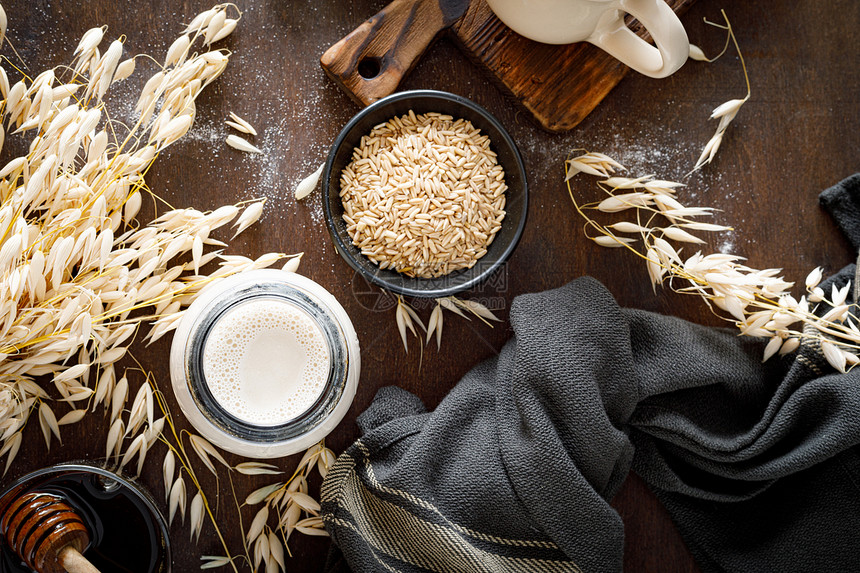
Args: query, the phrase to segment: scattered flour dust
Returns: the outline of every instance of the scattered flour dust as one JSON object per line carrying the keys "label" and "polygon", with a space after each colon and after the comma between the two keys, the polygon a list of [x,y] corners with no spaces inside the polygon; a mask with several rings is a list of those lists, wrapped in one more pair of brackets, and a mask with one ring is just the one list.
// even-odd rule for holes
{"label": "scattered flour dust", "polygon": [[717,249],[720,253],[727,254],[735,254],[735,247],[733,237],[728,233],[732,233],[730,232],[725,233],[728,235],[723,242],[719,245]]}
{"label": "scattered flour dust", "polygon": [[[199,103],[194,123],[186,135],[162,154],[161,160],[188,152],[182,148],[194,142],[195,157],[206,169],[206,176],[213,186],[229,185],[236,189],[235,201],[245,201],[264,197],[268,199],[264,217],[277,217],[285,221],[298,209],[293,195],[297,184],[317,169],[325,159],[336,132],[329,133],[320,129],[321,107],[332,87],[318,64],[318,56],[329,47],[330,40],[318,34],[312,36],[319,45],[303,45],[300,51],[288,44],[301,36],[283,33],[295,31],[304,24],[273,20],[264,7],[248,3],[241,6],[243,19],[231,42],[214,44],[213,49],[228,47],[232,51],[226,72],[203,91],[204,105]],[[138,58],[136,71],[128,80],[111,85],[106,98],[106,107],[111,119],[130,125],[137,119],[134,106],[145,81],[157,71],[157,66],[143,58]],[[160,61],[168,46],[129,38],[125,43],[123,58],[147,52]],[[285,71],[286,76],[300,77],[300,96],[280,96],[284,78],[279,72],[248,76],[242,70],[261,68]],[[317,228],[324,228],[324,217],[318,189],[299,206],[310,218],[309,224]],[[194,14],[179,11],[171,14],[161,26],[167,38],[176,36]],[[62,42],[46,37],[46,41],[57,45],[51,64],[67,63],[79,38]],[[239,133],[224,123],[230,111],[249,121],[259,133],[256,137]],[[243,153],[228,147],[224,141],[229,134],[238,134],[260,149],[262,154]],[[153,191],[169,191],[173,177],[163,170],[165,189]],[[314,8],[318,18],[334,18],[323,10]],[[246,95],[251,93],[263,95],[257,98],[233,97],[228,94]],[[106,41],[114,39],[113,30],[104,36]],[[293,145],[294,137],[302,143],[299,149]],[[120,129],[116,136],[121,139],[125,134]],[[346,109],[344,123],[352,111]],[[298,72],[313,69],[313,73]]]}
{"label": "scattered flour dust", "polygon": [[[326,10],[312,5],[307,7],[315,13],[313,18],[280,21],[271,18],[270,8],[254,3],[242,4],[244,30],[253,30],[253,42],[241,46],[232,54],[230,66],[245,68],[245,60],[253,60],[256,68],[283,70],[302,86],[291,95],[278,96],[284,88],[282,79],[277,73],[255,75],[251,84],[241,84],[236,87],[238,93],[271,94],[260,99],[257,109],[260,119],[255,122],[238,110],[232,110],[254,125],[259,134],[254,142],[264,153],[243,161],[253,161],[259,172],[248,191],[258,197],[267,196],[272,204],[265,211],[270,215],[276,214],[285,219],[299,208],[307,212],[314,227],[324,228],[324,217],[318,188],[297,206],[294,195],[297,184],[314,172],[325,159],[335,135],[322,129],[320,119],[326,94],[332,87],[320,67],[318,58],[330,45],[331,39],[319,34],[306,34],[309,22],[328,21],[335,25],[335,15]],[[295,137],[298,147],[294,147],[293,134],[302,134]],[[238,101],[252,101],[244,98]]]}
{"label": "scattered flour dust", "polygon": [[[694,207],[713,207],[717,209],[712,217],[703,220],[742,229],[743,220],[727,217],[720,209],[731,211],[736,215],[741,210],[736,208],[740,203],[749,202],[748,195],[733,187],[726,189],[722,171],[705,168],[688,176],[702,149],[697,143],[690,143],[677,130],[665,126],[656,121],[635,120],[637,124],[625,126],[624,136],[615,131],[584,144],[577,140],[573,140],[571,150],[579,147],[606,154],[626,167],[619,175],[634,177],[650,175],[657,179],[672,180],[686,184],[676,190],[678,199],[684,205]],[[735,254],[740,238],[734,230],[700,234],[710,245],[700,245],[703,249]],[[719,190],[718,197],[711,191],[712,187]]]}

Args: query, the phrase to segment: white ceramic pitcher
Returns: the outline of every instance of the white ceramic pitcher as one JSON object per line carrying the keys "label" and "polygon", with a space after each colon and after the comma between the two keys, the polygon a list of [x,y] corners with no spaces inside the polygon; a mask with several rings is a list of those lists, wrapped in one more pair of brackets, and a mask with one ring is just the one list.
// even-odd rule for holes
{"label": "white ceramic pitcher", "polygon": [[[565,44],[582,41],[592,43],[630,67],[647,76],[658,78],[669,76],[683,65],[689,54],[689,44],[685,29],[676,15],[664,0],[487,0],[488,4],[501,21],[518,33],[535,41],[552,44]],[[624,22],[625,13],[629,13],[643,24],[655,41],[656,48],[643,40],[629,29]]]}

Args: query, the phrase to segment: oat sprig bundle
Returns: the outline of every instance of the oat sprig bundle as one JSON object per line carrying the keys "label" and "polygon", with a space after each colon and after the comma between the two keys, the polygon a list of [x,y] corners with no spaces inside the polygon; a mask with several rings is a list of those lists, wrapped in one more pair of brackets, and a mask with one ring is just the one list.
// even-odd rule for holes
{"label": "oat sprig bundle", "polygon": [[[678,192],[684,186],[680,183],[658,180],[649,175],[635,178],[614,176],[615,171],[624,167],[604,154],[586,152],[566,162],[568,192],[575,207],[585,221],[586,235],[601,246],[625,248],[644,259],[652,286],[667,284],[674,292],[700,296],[719,317],[734,323],[741,335],[769,338],[762,360],[795,351],[803,341],[820,345],[823,353],[833,367],[843,372],[860,362],[860,330],[853,306],[846,303],[850,282],[840,289],[833,287],[829,296],[818,286],[823,277],[821,268],[814,269],[805,280],[806,293],[798,299],[789,291],[795,285],[780,276],[781,270],[772,268],[761,270],[744,265],[742,257],[723,253],[704,254],[699,250],[689,255],[682,253],[686,247],[706,243],[696,233],[728,231],[730,227],[703,221],[715,211],[709,207],[689,207],[679,201]],[[572,189],[571,177],[580,172],[600,177],[601,200],[582,204]],[[627,214],[626,220],[607,224],[599,223],[590,212],[607,216],[618,213]]]}
{"label": "oat sprig bundle", "polygon": [[[133,73],[135,58],[123,59],[124,45],[116,39],[100,52],[106,28],[94,28],[85,33],[74,52],[72,67],[46,71],[33,78],[26,76],[10,87],[5,71],[0,67],[0,93],[3,97],[0,141],[7,130],[32,136],[27,155],[13,159],[0,169],[0,279],[5,287],[0,294],[0,455],[7,454],[7,470],[21,443],[21,431],[36,410],[48,446],[52,435],[59,438],[61,425],[80,421],[100,404],[110,411],[112,427],[125,403],[127,388],[113,365],[123,357],[142,324],[152,323],[146,337],[151,343],[175,328],[185,308],[204,285],[235,273],[269,266],[285,256],[271,252],[255,260],[204,249],[227,246],[211,234],[236,219],[240,233],[263,213],[261,202],[223,207],[205,213],[191,208],[170,210],[144,226],[135,221],[147,188],[143,176],[161,151],[187,133],[196,114],[195,99],[227,66],[229,53],[207,47],[233,31],[239,19],[227,17],[236,8],[224,3],[200,14],[168,50],[164,66],[145,83],[137,103],[138,120],[128,128],[110,118],[103,99],[109,87]],[[211,261],[220,260],[220,268],[204,276],[200,270]],[[56,404],[63,404],[61,416],[55,413]]]}
{"label": "oat sprig bundle", "polygon": [[[241,16],[232,4],[220,4],[198,15],[168,50],[162,67],[145,83],[136,106],[137,119],[130,128],[110,118],[104,99],[111,85],[129,77],[135,70],[135,58],[122,59],[124,46],[116,39],[100,54],[106,28],[94,28],[83,34],[69,69],[50,70],[10,86],[5,71],[0,67],[3,123],[15,133],[31,132],[28,155],[14,159],[0,170],[0,300],[0,456],[5,455],[7,471],[18,451],[29,416],[36,411],[48,447],[63,425],[79,422],[101,404],[107,418],[105,457],[108,465],[140,473],[149,452],[160,440],[169,448],[162,463],[170,521],[189,512],[191,538],[199,538],[207,514],[228,556],[228,550],[191,461],[187,444],[202,464],[218,478],[215,461],[230,472],[255,473],[266,465],[250,461],[231,468],[219,451],[199,435],[177,431],[157,384],[149,373],[133,393],[128,376],[144,367],[121,369],[116,362],[130,355],[129,346],[146,323],[150,327],[144,339],[153,342],[176,328],[185,309],[204,286],[238,272],[267,267],[286,257],[284,270],[295,272],[302,256],[268,253],[254,260],[207,249],[227,247],[211,234],[232,222],[237,236],[262,216],[264,200],[223,207],[204,213],[191,208],[170,210],[143,226],[136,219],[146,187],[144,174],[162,150],[182,137],[192,127],[196,97],[226,69],[229,53],[207,47],[233,32]],[[268,555],[283,569],[278,546],[271,544]],[[306,457],[323,454],[328,464],[334,454],[320,446]],[[206,275],[201,269],[216,260],[220,267]],[[299,531],[318,528],[312,523],[302,523]],[[0,146],[7,131],[0,123]],[[57,402],[67,411],[57,418]]]}

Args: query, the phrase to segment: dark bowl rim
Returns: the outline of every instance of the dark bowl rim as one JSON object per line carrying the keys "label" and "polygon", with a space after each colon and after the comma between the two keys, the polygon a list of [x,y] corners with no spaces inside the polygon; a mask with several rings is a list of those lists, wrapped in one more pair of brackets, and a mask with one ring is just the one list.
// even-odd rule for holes
{"label": "dark bowl rim", "polygon": [[[518,244],[524,231],[528,213],[528,186],[525,165],[516,143],[501,123],[485,108],[463,96],[443,91],[423,89],[399,92],[376,101],[356,113],[339,132],[331,147],[326,160],[322,176],[323,190],[322,198],[324,215],[328,229],[337,250],[350,267],[371,283],[396,294],[419,298],[437,298],[450,296],[470,289],[483,281],[494,273],[510,256]],[[522,185],[523,210],[514,235],[496,261],[470,280],[455,286],[425,290],[399,286],[388,282],[377,274],[368,274],[357,262],[337,231],[329,201],[331,172],[336,155],[353,128],[366,116],[395,102],[417,97],[426,97],[455,102],[468,108],[493,126],[501,135],[505,143],[512,150],[516,167],[521,175]]]}

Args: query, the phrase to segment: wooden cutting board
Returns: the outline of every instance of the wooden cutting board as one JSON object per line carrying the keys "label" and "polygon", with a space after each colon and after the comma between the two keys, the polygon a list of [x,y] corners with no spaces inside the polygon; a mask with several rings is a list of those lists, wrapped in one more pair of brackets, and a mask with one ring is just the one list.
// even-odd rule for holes
{"label": "wooden cutting board", "polygon": [[[329,49],[321,58],[322,67],[354,100],[364,105],[391,94],[439,34],[447,33],[471,60],[486,72],[500,87],[529,112],[543,128],[555,132],[570,130],[586,117],[624,76],[628,68],[601,50],[587,43],[578,43],[560,46],[537,43],[515,33],[496,18],[484,0],[396,0]],[[696,0],[666,0],[676,13],[682,13]],[[647,32],[635,21],[630,25],[636,33],[648,40]]]}

